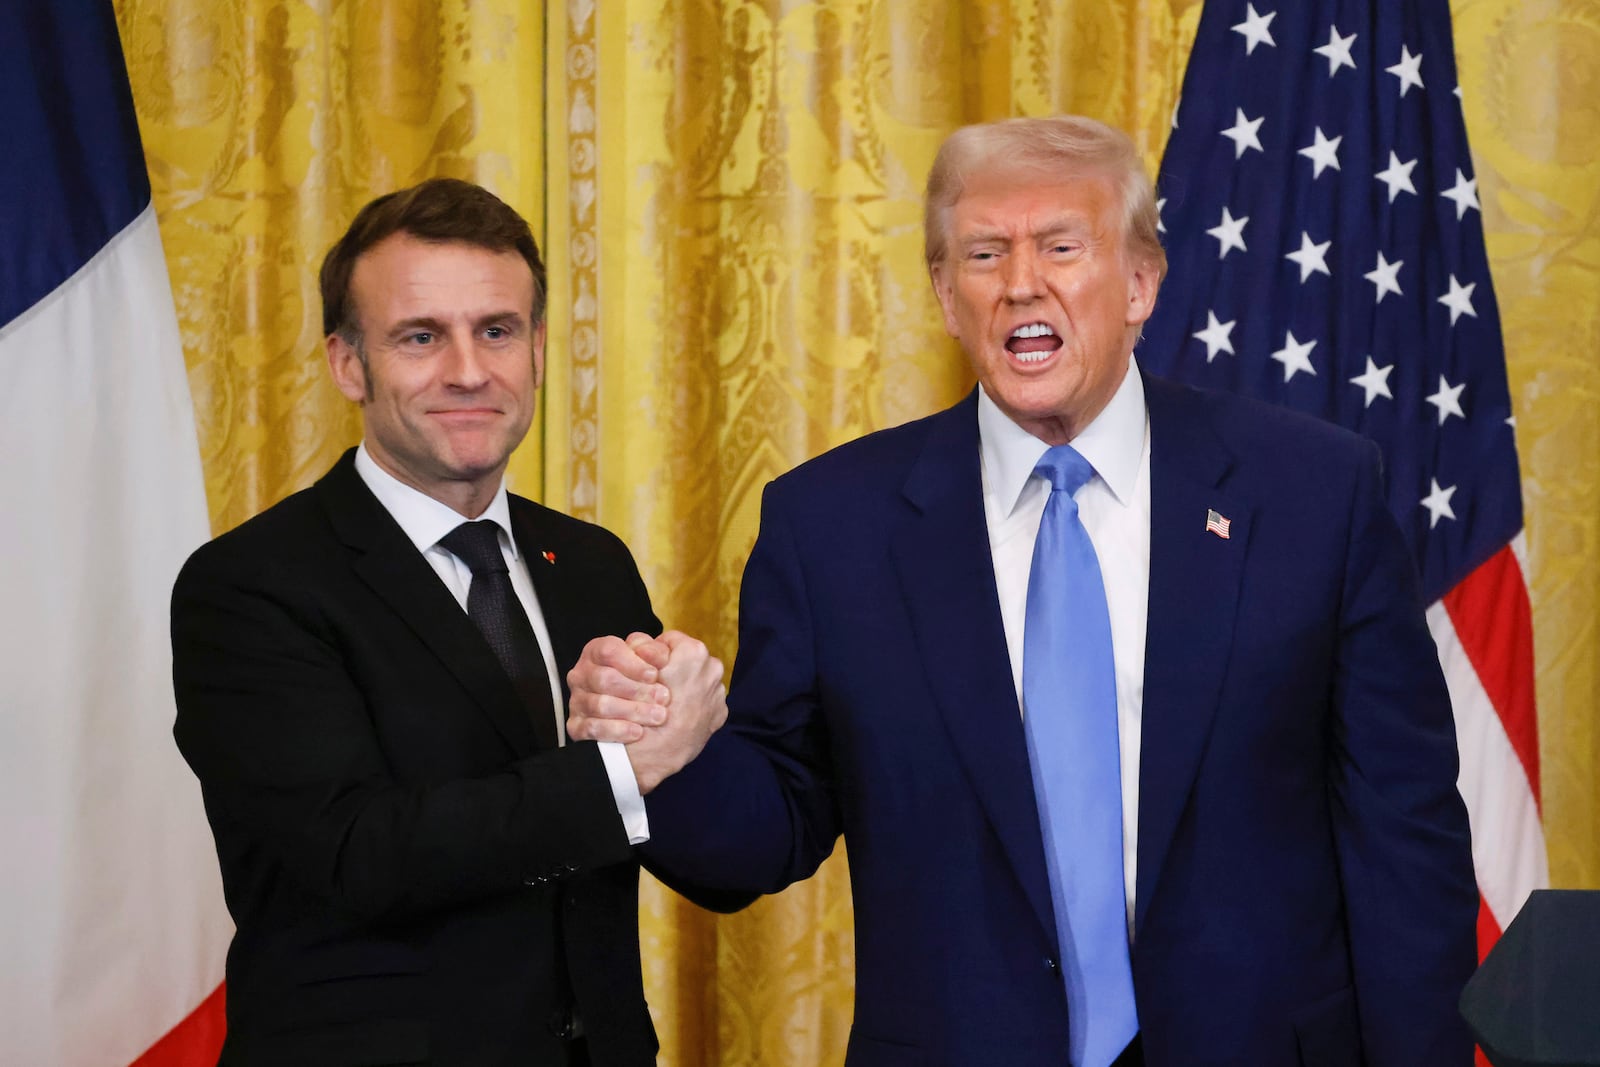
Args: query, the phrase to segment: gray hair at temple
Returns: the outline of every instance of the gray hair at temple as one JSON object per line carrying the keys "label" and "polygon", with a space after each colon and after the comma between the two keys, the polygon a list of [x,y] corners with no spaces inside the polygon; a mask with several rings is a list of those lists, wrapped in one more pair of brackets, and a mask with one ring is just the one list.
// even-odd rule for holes
{"label": "gray hair at temple", "polygon": [[1121,131],[1085,116],[1063,115],[1037,118],[1015,118],[958,128],[944,141],[931,168],[926,189],[924,222],[926,259],[930,269],[945,258],[950,213],[971,178],[990,171],[1032,171],[1045,178],[1104,177],[1118,192],[1122,208],[1124,247],[1138,259],[1158,265],[1158,284],[1168,265],[1157,232],[1158,217],[1153,189],[1133,141]]}

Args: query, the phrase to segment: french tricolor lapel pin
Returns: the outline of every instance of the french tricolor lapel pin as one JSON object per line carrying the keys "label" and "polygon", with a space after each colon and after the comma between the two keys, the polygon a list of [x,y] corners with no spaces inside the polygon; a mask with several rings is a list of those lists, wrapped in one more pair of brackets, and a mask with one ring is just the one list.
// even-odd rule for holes
{"label": "french tricolor lapel pin", "polygon": [[1214,509],[1208,509],[1205,526],[1205,530],[1225,540],[1230,538],[1230,532],[1231,520],[1227,519]]}

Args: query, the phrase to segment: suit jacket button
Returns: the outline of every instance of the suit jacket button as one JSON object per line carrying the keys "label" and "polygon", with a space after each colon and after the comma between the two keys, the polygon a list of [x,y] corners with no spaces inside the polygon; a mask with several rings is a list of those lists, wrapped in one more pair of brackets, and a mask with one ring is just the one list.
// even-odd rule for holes
{"label": "suit jacket button", "polygon": [[1045,956],[1043,962],[1045,969],[1053,973],[1057,972],[1059,969],[1058,961],[1053,957]]}

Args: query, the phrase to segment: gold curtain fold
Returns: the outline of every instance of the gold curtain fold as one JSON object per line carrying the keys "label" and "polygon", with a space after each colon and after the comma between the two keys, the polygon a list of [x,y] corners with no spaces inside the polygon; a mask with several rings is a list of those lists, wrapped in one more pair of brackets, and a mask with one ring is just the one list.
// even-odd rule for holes
{"label": "gold curtain fold", "polygon": [[[936,410],[971,386],[960,353],[944,335],[921,261],[920,186],[939,140],[958,124],[1016,113],[1080,110],[1132,130],[1153,168],[1163,146],[1200,10],[1199,0],[1126,0],[1104,4],[986,0],[657,0],[410,0],[116,0],[191,372],[214,527],[224,530],[316,477],[359,433],[357,417],[326,381],[314,271],[326,246],[370,196],[436,173],[471,177],[496,190],[534,222],[551,267],[550,366],[541,424],[512,463],[517,488],[618,531],[635,550],[665,623],[699,634],[731,661],[739,574],[755,534],[761,487],[774,475],[838,442]],[[1523,466],[1542,734],[1544,808],[1554,884],[1600,886],[1600,219],[1600,3],[1595,0],[1454,0],[1460,77],[1505,333]],[[732,917],[711,917],[646,879],[641,920],[647,986],[668,1066],[839,1063],[850,1026],[854,956],[847,869],[839,853],[811,880]]]}

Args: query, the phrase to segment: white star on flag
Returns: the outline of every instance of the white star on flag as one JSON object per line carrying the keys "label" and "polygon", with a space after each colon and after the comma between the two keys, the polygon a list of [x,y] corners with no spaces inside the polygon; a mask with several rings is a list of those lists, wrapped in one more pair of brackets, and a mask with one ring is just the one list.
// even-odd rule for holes
{"label": "white star on flag", "polygon": [[1329,41],[1312,51],[1327,58],[1329,62],[1329,76],[1333,77],[1342,66],[1348,66],[1352,69],[1356,69],[1351,50],[1357,35],[1353,32],[1347,37],[1341,37],[1336,26],[1330,26]]}
{"label": "white star on flag", "polygon": [[1341,170],[1337,157],[1337,151],[1342,140],[1342,135],[1331,139],[1326,137],[1320,127],[1315,127],[1314,132],[1314,140],[1313,144],[1299,150],[1299,154],[1311,160],[1314,166],[1313,179],[1320,177],[1324,169]]}
{"label": "white star on flag", "polygon": [[1287,331],[1284,347],[1272,353],[1270,358],[1284,365],[1284,379],[1286,383],[1291,380],[1296,372],[1303,371],[1315,377],[1316,372],[1309,359],[1309,354],[1316,345],[1317,341],[1298,342],[1291,331]]}
{"label": "white star on flag", "polygon": [[1477,283],[1471,283],[1464,286],[1459,283],[1455,275],[1451,274],[1449,278],[1449,292],[1438,298],[1438,302],[1446,305],[1451,311],[1451,325],[1454,326],[1461,315],[1478,316],[1470,300]]}
{"label": "white star on flag", "polygon": [[1326,263],[1326,255],[1331,245],[1331,240],[1319,244],[1312,241],[1308,233],[1302,231],[1300,250],[1286,254],[1284,258],[1294,262],[1300,267],[1300,280],[1303,284],[1313,273],[1331,274]]}
{"label": "white star on flag", "polygon": [[1224,258],[1232,247],[1242,251],[1248,251],[1242,236],[1243,227],[1249,222],[1249,216],[1233,219],[1228,209],[1225,205],[1219,225],[1205,231],[1220,241],[1219,259]]}
{"label": "white star on flag", "polygon": [[1259,152],[1264,150],[1257,133],[1265,118],[1247,119],[1242,109],[1236,108],[1235,124],[1231,127],[1223,130],[1222,135],[1235,142],[1236,159],[1240,158],[1247,149],[1253,149]]}
{"label": "white star on flag", "polygon": [[1207,310],[1208,323],[1205,329],[1191,334],[1194,338],[1202,341],[1207,346],[1207,363],[1211,362],[1219,351],[1236,354],[1231,342],[1231,332],[1236,324],[1236,320],[1231,320],[1225,323],[1219,321],[1212,310]]}
{"label": "white star on flag", "polygon": [[1400,191],[1417,193],[1410,176],[1417,163],[1417,159],[1402,163],[1392,149],[1389,154],[1389,163],[1386,169],[1376,173],[1375,178],[1388,186],[1389,203],[1393,203]]}
{"label": "white star on flag", "polygon": [[1268,29],[1277,12],[1269,12],[1259,15],[1252,4],[1247,4],[1247,16],[1245,21],[1231,27],[1233,31],[1242,35],[1246,40],[1247,55],[1251,55],[1258,44],[1265,44],[1275,47],[1275,42]]}
{"label": "white star on flag", "polygon": [[1369,354],[1366,358],[1366,369],[1362,374],[1350,379],[1350,383],[1361,387],[1365,391],[1364,407],[1369,407],[1374,399],[1379,396],[1394,399],[1388,384],[1388,378],[1393,369],[1393,363],[1379,368]]}
{"label": "white star on flag", "polygon": [[1460,396],[1465,387],[1465,382],[1450,387],[1443,374],[1439,379],[1439,387],[1437,391],[1426,398],[1426,402],[1435,406],[1438,410],[1438,424],[1442,426],[1450,415],[1465,418],[1460,402]]}
{"label": "white star on flag", "polygon": [[1476,179],[1467,179],[1460,169],[1456,167],[1455,174],[1456,179],[1454,186],[1441,192],[1441,196],[1454,202],[1456,206],[1456,215],[1458,222],[1469,208],[1481,210],[1477,194]]}
{"label": "white star on flag", "polygon": [[1400,62],[1385,69],[1387,73],[1393,74],[1400,80],[1400,94],[1402,99],[1413,85],[1419,89],[1425,89],[1419,68],[1423,58],[1421,52],[1413,56],[1403,44]]}
{"label": "white star on flag", "polygon": [[1456,490],[1456,486],[1441,487],[1436,478],[1430,478],[1430,493],[1421,500],[1421,506],[1426,507],[1430,513],[1430,529],[1436,527],[1440,518],[1445,517],[1455,520],[1456,516],[1451,507],[1451,498]]}
{"label": "white star on flag", "polygon": [[1162,233],[1166,232],[1164,223],[1161,217],[1161,213],[1164,209],[1167,202],[1167,198],[1159,198],[1156,203],[1158,215],[1157,230]]}
{"label": "white star on flag", "polygon": [[1376,302],[1381,303],[1386,294],[1391,292],[1398,296],[1403,295],[1397,279],[1398,272],[1405,262],[1401,259],[1389,264],[1380,249],[1374,270],[1365,274],[1364,278],[1372,282],[1376,287]]}

